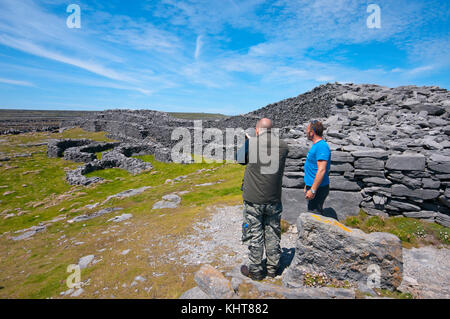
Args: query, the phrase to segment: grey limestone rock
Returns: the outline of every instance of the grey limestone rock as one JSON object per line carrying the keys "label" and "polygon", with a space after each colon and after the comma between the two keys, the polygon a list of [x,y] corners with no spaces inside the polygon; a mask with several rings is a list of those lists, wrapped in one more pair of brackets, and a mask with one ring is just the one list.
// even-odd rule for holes
{"label": "grey limestone rock", "polygon": [[390,155],[386,163],[386,169],[393,170],[406,170],[404,171],[410,170],[415,171],[413,170],[423,171],[425,168],[425,156],[421,154],[406,154],[402,155]]}
{"label": "grey limestone rock", "polygon": [[391,189],[392,191],[392,195],[397,196],[404,196],[421,199],[426,200],[434,199],[438,197],[440,193],[436,190],[426,189],[411,189],[401,184],[394,184]]}
{"label": "grey limestone rock", "polygon": [[297,287],[302,285],[305,274],[324,273],[329,277],[355,284],[372,282],[374,268],[379,274],[379,287],[392,290],[399,286],[402,280],[403,270],[402,248],[400,240],[394,235],[387,233],[373,233],[367,234],[358,229],[353,229],[345,226],[330,218],[312,214],[301,214],[297,221],[298,237],[294,259],[282,281],[288,286]]}
{"label": "grey limestone rock", "polygon": [[83,269],[88,267],[90,263],[94,260],[95,256],[93,255],[87,255],[79,259],[78,265],[80,266],[80,269]]}
{"label": "grey limestone rock", "polygon": [[343,162],[352,163],[354,162],[354,158],[349,152],[337,151],[333,151],[331,154],[331,159],[332,163],[335,162]]}
{"label": "grey limestone rock", "polygon": [[354,191],[360,191],[361,189],[358,183],[349,180],[342,176],[330,176],[330,189],[333,190]]}
{"label": "grey limestone rock", "polygon": [[227,299],[232,298],[235,294],[230,281],[224,277],[222,273],[210,265],[202,265],[199,271],[196,272],[194,278],[198,286],[204,293],[212,298],[217,299]]}
{"label": "grey limestone rock", "polygon": [[355,162],[354,165],[356,169],[373,170],[383,170],[385,165],[383,160],[367,157],[360,157],[362,158],[358,158]]}
{"label": "grey limestone rock", "polygon": [[211,299],[208,295],[201,290],[198,286],[195,287],[190,289],[183,293],[179,298],[180,299]]}
{"label": "grey limestone rock", "polygon": [[152,209],[156,209],[173,208],[177,208],[181,201],[181,197],[175,194],[170,194],[163,196],[161,201],[156,202],[153,206]]}

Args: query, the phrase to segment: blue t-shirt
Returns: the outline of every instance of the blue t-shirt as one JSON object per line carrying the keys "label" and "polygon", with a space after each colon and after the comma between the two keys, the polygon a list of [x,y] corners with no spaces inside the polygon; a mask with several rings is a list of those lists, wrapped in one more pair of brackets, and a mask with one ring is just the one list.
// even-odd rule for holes
{"label": "blue t-shirt", "polygon": [[307,155],[304,167],[305,173],[304,177],[304,181],[307,186],[312,186],[316,175],[318,170],[317,161],[320,160],[327,160],[326,172],[321,183],[319,187],[324,186],[329,184],[329,176],[331,157],[331,151],[328,144],[324,140],[320,140],[315,143],[310,149]]}

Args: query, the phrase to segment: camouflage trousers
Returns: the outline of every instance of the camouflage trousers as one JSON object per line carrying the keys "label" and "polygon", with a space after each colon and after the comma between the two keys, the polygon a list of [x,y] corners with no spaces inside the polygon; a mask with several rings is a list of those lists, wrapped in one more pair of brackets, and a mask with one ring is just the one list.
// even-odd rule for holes
{"label": "camouflage trousers", "polygon": [[268,272],[274,272],[278,269],[281,253],[280,243],[281,237],[281,221],[282,203],[256,204],[244,201],[242,232],[242,242],[248,245],[249,253],[249,272],[254,273],[264,271],[263,259],[264,247],[267,260],[266,264]]}

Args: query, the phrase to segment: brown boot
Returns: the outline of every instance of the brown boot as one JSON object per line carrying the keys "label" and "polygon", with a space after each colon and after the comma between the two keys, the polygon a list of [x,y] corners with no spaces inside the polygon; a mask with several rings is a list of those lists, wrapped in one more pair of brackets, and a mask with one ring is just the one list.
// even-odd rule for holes
{"label": "brown boot", "polygon": [[240,270],[243,275],[253,280],[259,281],[265,278],[265,277],[264,273],[261,272],[251,273],[246,265],[242,265]]}

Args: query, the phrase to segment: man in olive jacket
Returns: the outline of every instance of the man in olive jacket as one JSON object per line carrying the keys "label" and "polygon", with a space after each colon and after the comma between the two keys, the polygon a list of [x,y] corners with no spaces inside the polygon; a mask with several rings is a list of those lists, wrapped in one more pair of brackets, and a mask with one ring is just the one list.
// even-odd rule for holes
{"label": "man in olive jacket", "polygon": [[[243,209],[242,242],[248,244],[249,252],[249,265],[241,266],[241,272],[252,279],[260,280],[265,277],[266,271],[268,276],[273,277],[277,275],[281,253],[280,243],[281,237],[281,214],[282,210],[281,197],[282,180],[288,149],[287,144],[279,138],[272,129],[272,121],[264,117],[256,124],[256,137],[250,138],[247,134],[245,143],[237,153],[237,159],[239,163],[246,166],[242,188],[244,209]],[[266,270],[263,264],[263,257],[264,247],[267,259]]]}

